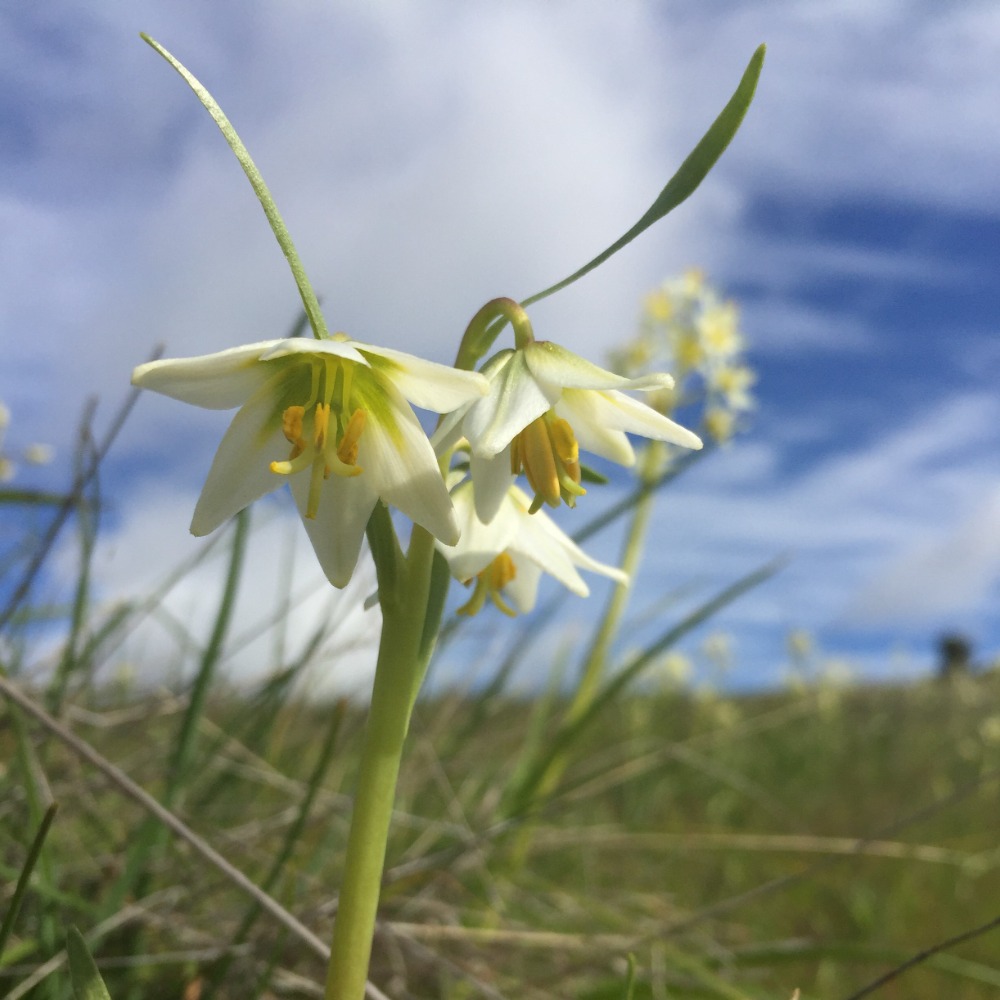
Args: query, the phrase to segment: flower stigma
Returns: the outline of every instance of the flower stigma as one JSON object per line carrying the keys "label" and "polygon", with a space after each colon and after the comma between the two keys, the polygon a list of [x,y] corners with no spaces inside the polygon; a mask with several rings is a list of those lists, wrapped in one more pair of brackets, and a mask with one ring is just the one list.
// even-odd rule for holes
{"label": "flower stigma", "polygon": [[354,361],[335,357],[315,359],[311,366],[311,389],[306,403],[289,405],[281,412],[281,427],[283,435],[292,447],[287,461],[271,461],[270,470],[275,474],[287,476],[310,469],[310,486],[305,516],[312,519],[316,517],[323,483],[332,474],[347,477],[357,476],[364,470],[357,464],[360,440],[366,423],[366,410],[359,406],[351,408]]}
{"label": "flower stigma", "polygon": [[502,596],[501,590],[516,578],[516,569],[513,559],[506,550],[495,557],[492,562],[477,574],[474,590],[468,602],[456,610],[456,614],[472,617],[482,610],[488,597],[501,612],[510,617],[516,617],[517,612],[506,603]]}
{"label": "flower stigma", "polygon": [[534,494],[530,512],[534,513],[545,503],[556,508],[564,501],[570,508],[575,507],[576,498],[585,494],[586,490],[580,486],[579,446],[571,424],[550,410],[529,424],[512,439],[511,446],[511,473],[516,476],[523,469]]}

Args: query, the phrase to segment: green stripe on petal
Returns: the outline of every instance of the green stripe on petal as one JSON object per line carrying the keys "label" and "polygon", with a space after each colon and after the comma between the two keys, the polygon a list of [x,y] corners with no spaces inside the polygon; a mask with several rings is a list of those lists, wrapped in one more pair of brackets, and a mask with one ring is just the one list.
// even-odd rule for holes
{"label": "green stripe on petal", "polygon": [[196,536],[206,535],[258,498],[279,488],[286,480],[270,471],[270,463],[287,457],[289,446],[281,430],[280,411],[276,409],[276,401],[284,385],[284,373],[279,373],[256,391],[234,417],[218,448],[195,509],[190,530]]}
{"label": "green stripe on petal", "polygon": [[618,389],[629,388],[630,380],[600,367],[553,342],[547,341],[539,341],[526,345],[522,350],[528,368],[535,377],[542,381],[561,388]]}
{"label": "green stripe on petal", "polygon": [[471,406],[464,424],[465,432],[475,453],[490,458],[505,448],[517,433],[548,410],[555,400],[550,398],[529,370],[522,351],[517,351],[491,382],[489,395]]}
{"label": "green stripe on petal", "polygon": [[446,544],[453,544],[458,540],[459,532],[451,500],[440,472],[436,456],[428,438],[406,401],[390,382],[380,386],[378,414],[369,408],[367,422],[359,443],[358,464],[379,496]]}
{"label": "green stripe on petal", "polygon": [[320,500],[315,518],[307,518],[305,514],[309,499],[310,485],[308,476],[299,475],[290,477],[290,486],[309,538],[324,574],[335,587],[342,588],[350,581],[357,563],[367,523],[377,500],[375,492],[364,475],[347,478],[332,475],[322,486]]}
{"label": "green stripe on petal", "polygon": [[488,380],[478,372],[465,371],[428,361],[403,352],[357,344],[359,350],[378,373],[391,381],[411,404],[439,413],[447,413],[471,401],[485,396],[489,389]]}

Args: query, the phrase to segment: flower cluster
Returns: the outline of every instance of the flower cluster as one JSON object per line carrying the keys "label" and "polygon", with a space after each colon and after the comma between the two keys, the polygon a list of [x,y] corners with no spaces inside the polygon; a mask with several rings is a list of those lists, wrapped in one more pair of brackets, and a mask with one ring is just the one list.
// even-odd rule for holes
{"label": "flower cluster", "polygon": [[11,453],[5,447],[5,438],[10,422],[10,411],[0,400],[0,483],[6,483],[12,481],[17,473],[18,462],[38,466],[45,465],[51,462],[54,454],[52,447],[46,444],[34,443],[27,445],[18,453]]}
{"label": "flower cluster", "polygon": [[[400,352],[351,341],[344,333],[319,339],[293,338],[260,342],[200,357],[153,361],[135,368],[132,383],[205,408],[239,408],[220,444],[194,512],[191,529],[195,535],[207,534],[254,500],[288,482],[322,568],[334,586],[344,587],[354,571],[368,521],[377,502],[392,506],[432,534],[457,579],[476,586],[460,613],[475,614],[489,600],[507,614],[531,610],[543,570],[580,595],[589,592],[577,569],[585,569],[624,582],[623,573],[588,557],[540,508],[574,504],[584,493],[580,449],[628,466],[636,460],[628,434],[638,434],[687,448],[701,448],[699,437],[625,391],[670,392],[673,378],[661,372],[631,378],[602,369],[551,342],[536,340],[521,329],[516,347],[496,353],[478,372],[446,367]],[[431,443],[410,404],[444,414]],[[514,483],[523,471],[530,496]],[[463,460],[447,471],[455,454]]]}
{"label": "flower cluster", "polygon": [[744,418],[755,406],[751,392],[756,376],[744,359],[745,339],[739,327],[739,316],[735,303],[721,298],[698,270],[690,270],[678,278],[666,281],[646,297],[639,333],[633,341],[612,356],[612,367],[625,375],[638,376],[652,367],[669,366],[678,380],[673,388],[656,394],[650,403],[667,415],[700,400],[703,404],[701,420],[704,434],[718,443],[728,442],[739,429]]}

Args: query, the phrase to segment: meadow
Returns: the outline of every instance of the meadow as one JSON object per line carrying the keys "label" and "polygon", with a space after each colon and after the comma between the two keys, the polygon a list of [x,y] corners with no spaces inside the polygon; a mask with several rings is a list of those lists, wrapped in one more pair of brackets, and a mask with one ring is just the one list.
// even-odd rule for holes
{"label": "meadow", "polygon": [[[565,717],[566,697],[517,699],[498,686],[474,696],[443,695],[422,699],[415,714],[391,833],[371,978],[388,997],[625,997],[628,957],[634,956],[633,997],[791,998],[845,998],[920,951],[994,920],[999,889],[1000,676],[995,674],[883,687],[851,686],[823,678],[788,691],[739,697],[669,686],[619,698],[576,740],[558,784],[527,805],[515,806],[510,794]],[[43,725],[8,703],[0,723],[4,791],[0,813],[5,909],[49,802],[59,806],[2,957],[0,990],[8,997],[70,997],[63,950],[67,926],[82,930],[113,998],[320,997],[323,961],[312,945],[276,920],[182,838],[165,832],[135,800]],[[78,690],[58,708],[64,725],[172,808],[173,813],[325,941],[328,937],[340,873],[364,710],[346,700],[323,705],[288,700],[277,683],[251,693],[217,690],[192,715],[190,690],[134,698],[126,691]],[[937,953],[874,993],[882,997],[986,999],[1000,990],[995,931]],[[182,738],[190,739],[189,762],[172,792],[169,768]]]}

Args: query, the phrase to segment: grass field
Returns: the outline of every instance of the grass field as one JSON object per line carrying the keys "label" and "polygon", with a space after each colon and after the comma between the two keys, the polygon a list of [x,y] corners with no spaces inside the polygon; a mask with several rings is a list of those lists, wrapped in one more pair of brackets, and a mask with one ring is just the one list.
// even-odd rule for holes
{"label": "grass field", "polygon": [[[624,997],[628,954],[636,957],[635,997],[792,997],[846,998],[891,966],[996,917],[1000,895],[1000,677],[992,675],[893,687],[849,688],[822,682],[797,692],[734,698],[674,691],[624,698],[609,706],[575,744],[557,788],[514,813],[509,793],[566,706],[558,699],[522,701],[503,695],[427,699],[418,707],[402,778],[371,979],[390,997]],[[9,705],[0,718],[0,758],[4,765],[0,836],[7,901],[46,803],[60,806],[0,968],[3,996],[69,997],[66,971],[45,964],[60,954],[67,925],[85,932],[114,998],[321,996],[322,959],[175,836],[168,836],[125,794],[46,730]],[[363,712],[343,702],[323,708],[281,700],[265,689],[255,696],[212,695],[198,717],[184,780],[168,795],[169,771],[190,704],[188,697],[74,699],[61,709],[66,725],[162,800],[237,867],[270,892],[325,942],[330,929]],[[934,955],[879,990],[879,997],[970,999],[1000,996],[1000,930]]]}

